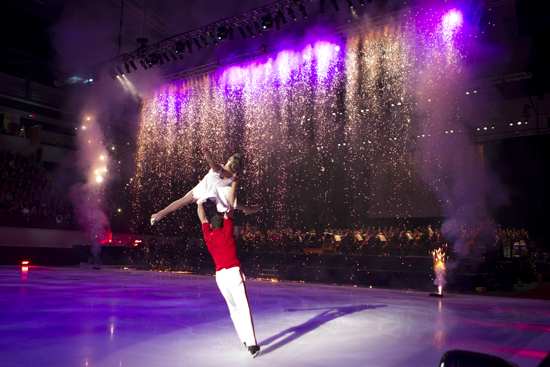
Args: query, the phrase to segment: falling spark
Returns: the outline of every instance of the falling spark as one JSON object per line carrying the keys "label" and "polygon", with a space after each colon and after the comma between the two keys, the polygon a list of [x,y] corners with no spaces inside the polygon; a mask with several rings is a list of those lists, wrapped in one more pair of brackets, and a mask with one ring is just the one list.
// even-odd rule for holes
{"label": "falling spark", "polygon": [[[138,231],[146,228],[150,215],[188,192],[209,171],[200,148],[207,145],[220,164],[235,152],[243,153],[245,166],[237,196],[240,201],[262,205],[262,220],[266,227],[303,227],[312,210],[324,211],[326,220],[338,228],[365,218],[387,217],[442,216],[442,203],[428,187],[437,187],[440,177],[425,179],[421,162],[427,159],[418,148],[418,140],[433,141],[453,126],[435,113],[443,107],[456,115],[453,105],[443,98],[434,98],[441,89],[452,90],[462,77],[463,48],[456,46],[457,37],[446,38],[442,34],[449,28],[453,36],[459,32],[461,22],[458,13],[443,21],[440,13],[432,18],[428,14],[410,15],[409,21],[349,37],[343,42],[316,41],[299,49],[283,50],[265,58],[226,68],[209,75],[162,85],[149,99],[144,99],[136,158],[137,174],[127,185],[133,194],[134,229]],[[194,222],[196,214],[191,210],[181,210],[172,214],[173,220],[159,222],[155,230],[176,232],[182,222]]]}

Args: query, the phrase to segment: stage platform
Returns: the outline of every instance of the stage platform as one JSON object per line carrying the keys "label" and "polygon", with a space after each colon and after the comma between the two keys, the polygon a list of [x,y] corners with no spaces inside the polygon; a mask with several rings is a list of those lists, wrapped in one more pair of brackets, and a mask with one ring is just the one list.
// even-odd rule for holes
{"label": "stage platform", "polygon": [[445,294],[442,298],[430,297],[428,292],[284,282],[249,280],[247,286],[261,354],[253,360],[237,337],[226,306],[213,276],[106,268],[0,266],[0,366],[5,367],[88,367],[127,366],[131,367],[212,366],[352,366],[387,367],[436,366],[445,351],[459,349],[491,354],[526,367],[536,367],[550,350],[550,301],[469,295]]}

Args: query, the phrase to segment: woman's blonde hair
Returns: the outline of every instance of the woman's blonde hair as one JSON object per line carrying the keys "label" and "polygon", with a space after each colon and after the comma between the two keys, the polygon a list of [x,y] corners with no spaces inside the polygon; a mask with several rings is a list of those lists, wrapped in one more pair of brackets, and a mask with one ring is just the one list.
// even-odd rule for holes
{"label": "woman's blonde hair", "polygon": [[232,156],[231,155],[230,161],[228,165],[230,169],[236,172],[240,171],[240,170],[242,166],[242,156],[239,154],[237,153]]}

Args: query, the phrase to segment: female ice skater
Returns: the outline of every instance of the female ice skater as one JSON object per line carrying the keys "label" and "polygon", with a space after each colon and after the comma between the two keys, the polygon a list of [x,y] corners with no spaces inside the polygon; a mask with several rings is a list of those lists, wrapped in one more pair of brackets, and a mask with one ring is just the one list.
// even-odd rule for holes
{"label": "female ice skater", "polygon": [[230,203],[230,194],[232,185],[236,186],[239,180],[235,180],[242,165],[242,158],[240,154],[234,154],[227,162],[224,167],[214,161],[207,147],[203,147],[205,158],[211,169],[197,185],[181,198],[173,202],[165,208],[151,216],[151,226],[158,222],[168,214],[182,207],[190,204],[194,202],[201,204],[210,199],[216,203],[218,212],[224,213],[229,211],[231,205],[236,209],[244,211],[247,214],[255,213],[261,209],[260,205],[250,206],[241,203],[235,198],[234,202]]}

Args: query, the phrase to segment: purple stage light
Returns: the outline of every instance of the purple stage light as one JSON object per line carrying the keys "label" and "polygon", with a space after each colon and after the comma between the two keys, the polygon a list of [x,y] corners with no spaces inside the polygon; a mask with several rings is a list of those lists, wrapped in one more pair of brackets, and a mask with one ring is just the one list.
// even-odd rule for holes
{"label": "purple stage light", "polygon": [[461,11],[456,9],[452,9],[446,13],[443,17],[442,22],[444,33],[453,33],[457,31],[461,27],[463,23],[463,15]]}
{"label": "purple stage light", "polygon": [[319,82],[327,80],[338,58],[344,57],[338,53],[340,46],[334,44],[326,41],[318,41],[313,44],[307,45],[303,49],[298,51],[292,50],[284,50],[275,55],[266,59],[261,62],[256,62],[246,65],[230,67],[223,71],[221,79],[225,82],[231,85],[237,85],[243,83],[248,83],[255,84],[269,80],[275,84],[286,84],[291,79],[291,74],[303,69],[309,69],[314,61],[317,68],[317,77]]}
{"label": "purple stage light", "polygon": [[315,43],[313,50],[317,60],[318,76],[319,80],[322,80],[328,77],[331,64],[334,58],[337,54],[336,45],[326,42],[318,41],[320,42]]}

